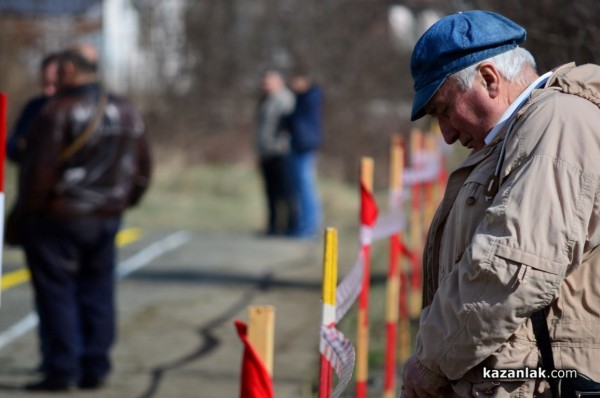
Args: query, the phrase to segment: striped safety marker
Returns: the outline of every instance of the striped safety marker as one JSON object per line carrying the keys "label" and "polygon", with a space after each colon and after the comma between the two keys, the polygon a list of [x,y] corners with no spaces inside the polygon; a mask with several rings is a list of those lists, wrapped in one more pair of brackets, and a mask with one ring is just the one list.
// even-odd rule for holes
{"label": "striped safety marker", "polygon": [[[336,297],[337,275],[338,241],[337,230],[333,228],[327,228],[325,232],[325,238],[323,266],[322,301],[322,327],[335,327],[336,321]],[[328,351],[328,346],[325,339],[321,336],[320,345],[321,358],[320,364],[319,398],[330,398],[333,384],[332,377],[332,357],[327,355]]]}
{"label": "striped safety marker", "polygon": [[[3,93],[0,93],[0,213],[2,216],[0,231],[0,245],[4,246],[4,213],[5,205],[4,182],[5,169],[6,147],[7,125],[7,95]],[[2,273],[2,259],[0,256],[0,276]]]}

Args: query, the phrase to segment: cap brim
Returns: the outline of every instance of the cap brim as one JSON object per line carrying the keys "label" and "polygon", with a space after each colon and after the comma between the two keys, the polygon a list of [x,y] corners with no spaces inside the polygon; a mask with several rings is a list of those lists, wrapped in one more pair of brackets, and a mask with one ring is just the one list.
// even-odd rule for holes
{"label": "cap brim", "polygon": [[413,102],[411,117],[410,121],[414,121],[419,119],[426,115],[425,107],[439,89],[446,79],[445,77],[431,83],[418,91],[416,93],[414,97]]}

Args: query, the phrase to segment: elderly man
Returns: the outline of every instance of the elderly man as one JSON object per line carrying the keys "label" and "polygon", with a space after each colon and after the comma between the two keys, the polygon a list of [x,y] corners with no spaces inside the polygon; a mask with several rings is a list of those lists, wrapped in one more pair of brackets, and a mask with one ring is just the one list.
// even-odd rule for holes
{"label": "elderly man", "polygon": [[30,145],[21,170],[20,193],[25,220],[23,227],[23,246],[31,272],[37,307],[45,338],[44,361],[44,379],[25,387],[31,390],[66,391],[76,386],[87,389],[102,387],[110,371],[109,351],[115,339],[114,275],[116,252],[114,240],[124,211],[137,203],[148,186],[150,175],[150,159],[144,125],[137,109],[126,99],[107,94],[98,81],[97,71],[98,57],[94,47],[83,43],[60,54],[59,72],[59,91],[44,108],[30,132]]}
{"label": "elderly man", "polygon": [[446,193],[431,225],[424,255],[424,299],[415,353],[405,364],[401,397],[548,397],[559,387],[550,369],[572,369],[600,381],[600,205],[600,108],[600,66],[567,64],[539,77],[536,72],[534,58],[518,44],[525,42],[526,30],[501,15],[482,11],[471,11],[445,17],[432,26],[415,45],[410,65],[415,87],[412,121],[428,114],[438,120],[445,141],[474,149],[465,161],[449,177]]}

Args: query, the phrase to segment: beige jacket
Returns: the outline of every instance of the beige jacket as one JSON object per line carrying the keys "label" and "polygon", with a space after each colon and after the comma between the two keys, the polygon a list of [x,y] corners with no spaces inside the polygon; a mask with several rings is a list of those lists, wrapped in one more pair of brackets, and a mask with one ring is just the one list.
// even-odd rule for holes
{"label": "beige jacket", "polygon": [[[417,357],[432,377],[443,377],[452,381],[457,396],[544,396],[548,392],[547,383],[519,380],[510,382],[483,380],[483,369],[536,368],[540,361],[529,317],[534,312],[551,304],[548,319],[555,363],[558,369],[574,368],[600,381],[600,196],[600,67],[595,65],[575,66],[571,64],[557,69],[543,89],[535,90],[513,118],[515,124],[507,123],[496,141],[471,154],[449,178],[446,193],[431,225],[424,255],[424,308],[422,312],[416,350]],[[501,171],[502,182],[496,195],[488,201],[483,191],[498,163],[502,142],[508,136]]]}

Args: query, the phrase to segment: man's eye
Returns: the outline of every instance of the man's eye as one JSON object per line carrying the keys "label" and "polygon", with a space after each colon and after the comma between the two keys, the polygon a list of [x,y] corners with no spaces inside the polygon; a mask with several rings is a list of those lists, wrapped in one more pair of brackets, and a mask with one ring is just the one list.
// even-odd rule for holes
{"label": "man's eye", "polygon": [[437,113],[436,108],[432,108],[434,107],[427,109],[426,110],[426,114],[431,115],[429,116],[436,117],[437,115]]}

